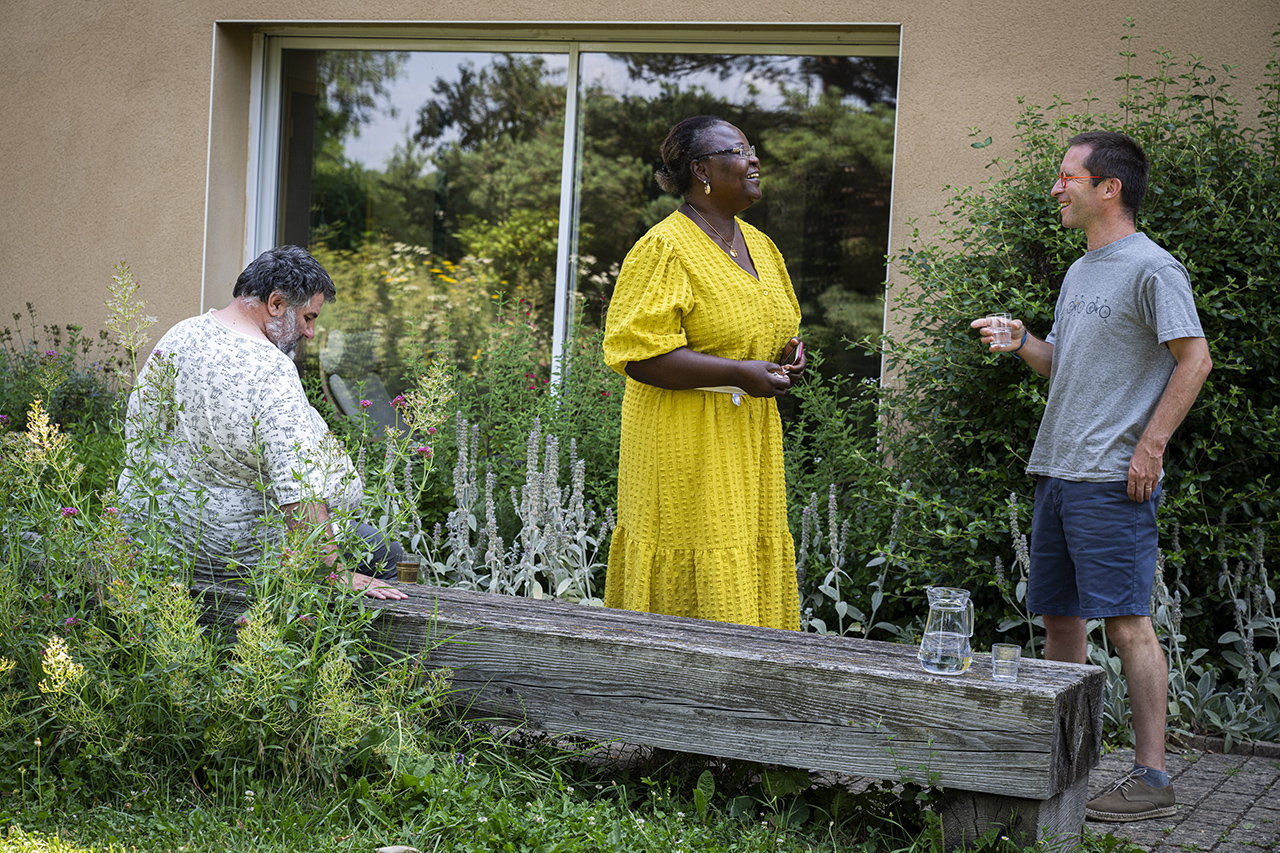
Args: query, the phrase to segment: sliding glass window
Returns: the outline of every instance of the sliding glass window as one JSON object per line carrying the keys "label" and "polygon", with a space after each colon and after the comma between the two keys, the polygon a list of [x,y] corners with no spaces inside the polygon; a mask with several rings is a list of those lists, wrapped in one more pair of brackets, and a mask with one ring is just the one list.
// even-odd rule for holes
{"label": "sliding glass window", "polygon": [[670,126],[688,115],[713,113],[738,126],[758,149],[764,198],[741,215],[775,240],[787,261],[804,314],[803,334],[810,346],[823,349],[831,370],[856,378],[878,375],[879,364],[842,342],[881,332],[896,106],[897,34],[870,49],[833,44],[726,46],[549,39],[544,43],[415,42],[398,39],[391,50],[349,40],[277,38],[268,52],[268,110],[278,117],[265,142],[256,252],[275,242],[308,246],[329,269],[338,287],[339,301],[325,311],[318,342],[333,371],[377,373],[393,393],[408,351],[445,341],[464,370],[503,311],[519,311],[545,343],[544,371],[550,369],[566,334],[600,327],[618,268],[633,242],[679,204],[652,181],[662,140]]}

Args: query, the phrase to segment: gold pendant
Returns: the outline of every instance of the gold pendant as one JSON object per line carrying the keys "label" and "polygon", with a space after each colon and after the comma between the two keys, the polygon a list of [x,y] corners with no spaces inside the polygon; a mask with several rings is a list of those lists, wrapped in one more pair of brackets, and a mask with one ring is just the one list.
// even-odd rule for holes
{"label": "gold pendant", "polygon": [[731,257],[736,258],[738,257],[737,251],[732,248],[730,248],[729,252],[731,256]]}

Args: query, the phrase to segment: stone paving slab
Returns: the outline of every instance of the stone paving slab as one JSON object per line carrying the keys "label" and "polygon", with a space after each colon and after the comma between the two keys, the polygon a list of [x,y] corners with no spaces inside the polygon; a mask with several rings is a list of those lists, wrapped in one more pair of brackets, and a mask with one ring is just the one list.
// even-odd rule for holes
{"label": "stone paving slab", "polygon": [[[1221,740],[1195,739],[1186,750],[1169,752],[1165,763],[1174,785],[1179,809],[1172,817],[1124,823],[1086,822],[1085,833],[1100,837],[1110,834],[1140,848],[1157,853],[1200,851],[1207,853],[1280,853],[1280,744],[1255,744],[1239,746],[1231,754],[1223,754]],[[1133,750],[1121,750],[1105,756],[1090,777],[1090,797],[1095,796],[1132,767]]]}

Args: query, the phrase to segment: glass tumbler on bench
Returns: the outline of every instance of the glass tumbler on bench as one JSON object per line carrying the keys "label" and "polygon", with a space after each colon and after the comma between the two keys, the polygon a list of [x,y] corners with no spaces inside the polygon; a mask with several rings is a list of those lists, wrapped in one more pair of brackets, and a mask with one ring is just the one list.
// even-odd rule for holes
{"label": "glass tumbler on bench", "polygon": [[992,676],[993,680],[1005,682],[1017,682],[1018,673],[1021,651],[1021,646],[1014,644],[992,644]]}

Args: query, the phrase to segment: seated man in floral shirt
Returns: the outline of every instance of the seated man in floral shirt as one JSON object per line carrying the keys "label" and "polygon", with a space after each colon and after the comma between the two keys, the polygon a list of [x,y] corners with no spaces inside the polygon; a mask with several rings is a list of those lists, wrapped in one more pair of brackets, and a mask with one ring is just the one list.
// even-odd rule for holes
{"label": "seated man in floral shirt", "polygon": [[366,544],[353,567],[340,558],[330,514],[355,512],[364,488],[349,459],[307,398],[290,355],[302,337],[314,337],[314,322],[324,302],[335,299],[334,283],[320,264],[303,249],[287,245],[264,252],[239,275],[230,305],[180,322],[162,337],[141,371],[129,401],[126,424],[127,458],[117,488],[135,518],[154,511],[171,526],[170,544],[193,559],[197,578],[220,580],[244,576],[254,569],[266,549],[279,541],[283,527],[270,521],[282,517],[289,524],[320,527],[323,558],[346,581],[372,598],[397,599],[407,596],[380,578],[392,578],[403,550],[369,525],[350,523]]}

